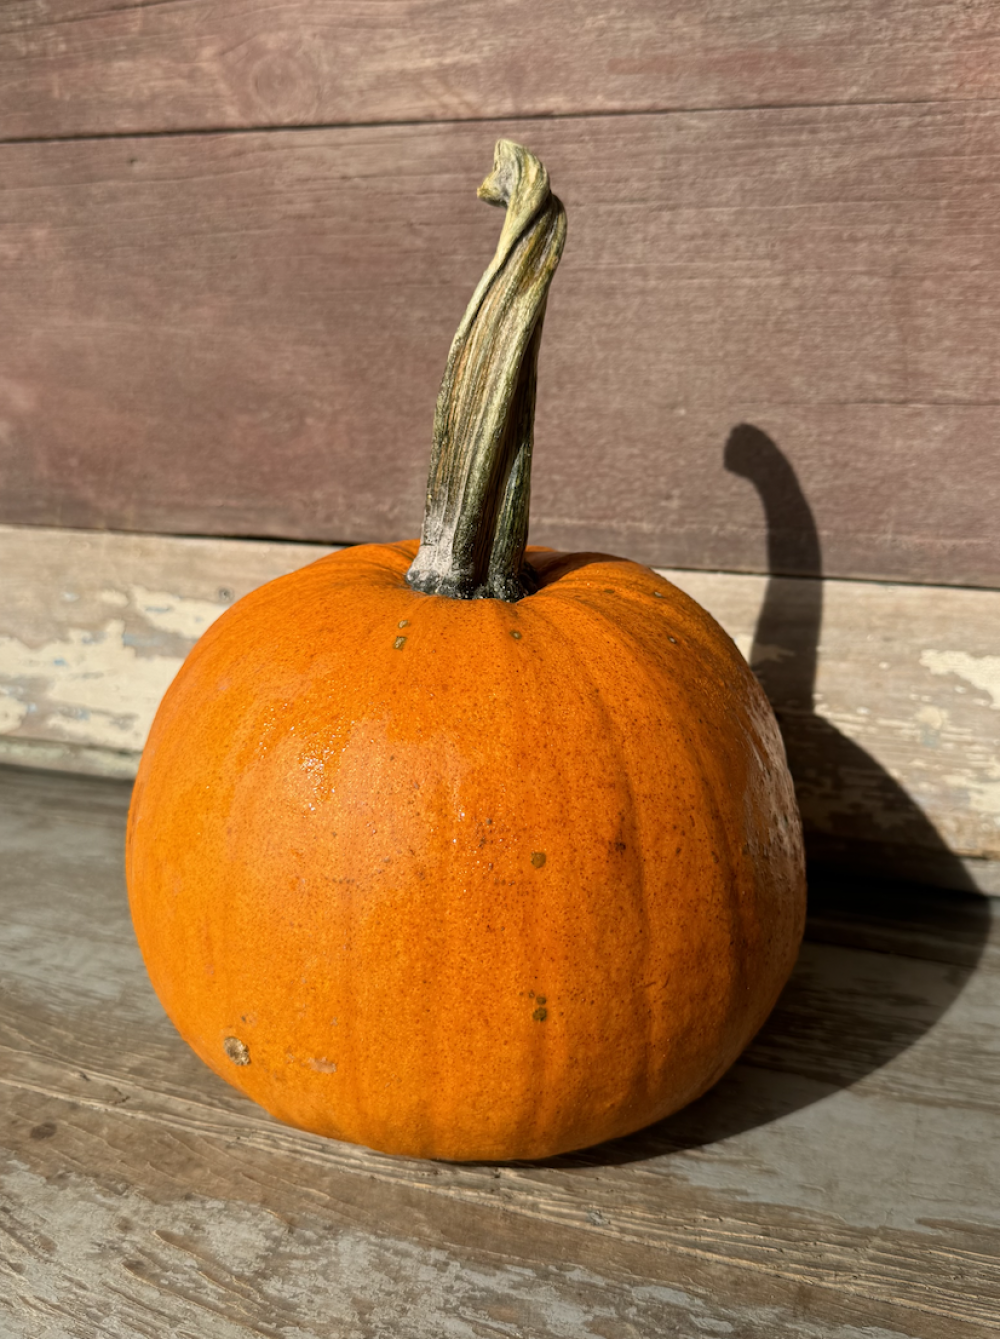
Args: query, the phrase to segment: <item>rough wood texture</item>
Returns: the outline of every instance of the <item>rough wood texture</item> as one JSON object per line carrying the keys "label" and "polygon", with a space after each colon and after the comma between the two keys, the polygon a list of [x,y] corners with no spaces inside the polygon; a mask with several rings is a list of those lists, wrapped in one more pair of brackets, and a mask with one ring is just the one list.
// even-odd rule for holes
{"label": "rough wood texture", "polygon": [[801,961],[772,1019],[731,1073],[697,1105],[641,1135],[545,1165],[459,1166],[392,1159],[283,1128],[205,1070],[174,1033],[152,995],[131,932],[120,870],[127,787],[116,782],[0,769],[2,1005],[0,1012],[1,1233],[0,1316],[9,1339],[101,1334],[346,1339],[524,1336],[541,1339],[657,1339],[664,1335],[718,1334],[768,1339],[990,1339],[1000,1323],[1000,1183],[995,1150],[1000,1131],[999,942],[987,900],[832,883],[817,892]]}
{"label": "rough wood texture", "polygon": [[[779,713],[813,855],[954,887],[1000,892],[1000,664],[996,645],[1000,592],[672,571],[664,573],[716,615],[754,665]],[[196,638],[236,597],[329,551],[318,546],[7,528],[0,528],[0,566],[6,575],[0,598],[0,759],[131,777],[160,697]]]}
{"label": "rough wood texture", "polygon": [[91,759],[101,761],[101,771],[131,777],[159,700],[198,637],[230,603],[264,582],[313,560],[327,550],[314,546],[247,541],[226,541],[8,528],[0,528],[0,562],[5,578],[0,597],[0,757],[44,765],[89,767]]}
{"label": "rough wood texture", "polygon": [[[532,513],[534,542],[609,550],[658,565],[765,571],[766,532],[761,508],[723,460],[735,427],[749,423],[786,453],[814,513],[825,574],[1000,586],[1000,467],[994,441],[1000,386],[1000,299],[988,278],[1000,262],[999,102],[814,108],[0,145],[0,520],[20,523],[342,541],[415,535],[420,521],[434,404],[451,336],[497,237],[498,218],[474,199],[499,132],[524,140],[544,159],[569,213],[569,242],[550,301],[540,367]],[[813,572],[818,554],[803,526],[789,530],[785,571]],[[157,22],[170,5],[137,11]]]}
{"label": "rough wood texture", "polygon": [[863,0],[748,0],[709,7],[687,0],[665,6],[653,0],[595,7],[580,0],[508,0],[501,4],[472,0],[444,6],[428,0],[344,4],[341,0],[252,0],[235,5],[216,0],[57,0],[7,0],[0,10],[0,131],[6,137],[82,135],[213,127],[452,119],[804,103],[878,102],[999,96],[995,16],[989,0],[870,4]]}

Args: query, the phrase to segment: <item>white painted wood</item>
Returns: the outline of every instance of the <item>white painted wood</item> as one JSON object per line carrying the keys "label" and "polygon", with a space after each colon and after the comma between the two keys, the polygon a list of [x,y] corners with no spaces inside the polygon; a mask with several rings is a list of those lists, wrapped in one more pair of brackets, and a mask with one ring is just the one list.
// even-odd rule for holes
{"label": "white painted wood", "polygon": [[943,884],[1000,891],[1000,591],[844,581],[821,582],[740,575],[670,572],[666,574],[713,613],[749,657],[778,713],[813,854],[839,856],[838,846],[863,843],[874,866]]}
{"label": "white painted wood", "polygon": [[[866,862],[947,884],[1000,892],[1000,591],[669,571],[665,574],[711,610],[754,664],[778,711],[814,853],[857,860],[863,847]],[[235,598],[330,551],[322,546],[261,541],[202,539],[0,526],[0,760],[123,777],[132,776],[157,703],[198,636]]]}
{"label": "white painted wood", "polygon": [[181,538],[36,528],[0,527],[0,569],[5,574],[0,594],[0,760],[122,776],[133,775],[158,702],[197,638],[230,604],[260,584],[315,559],[328,550],[311,545]]}

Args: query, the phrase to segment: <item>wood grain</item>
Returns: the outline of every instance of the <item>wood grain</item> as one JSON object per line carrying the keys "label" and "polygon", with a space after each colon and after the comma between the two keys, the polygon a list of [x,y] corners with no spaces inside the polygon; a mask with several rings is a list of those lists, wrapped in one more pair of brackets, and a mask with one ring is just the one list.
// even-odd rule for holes
{"label": "wood grain", "polygon": [[619,552],[655,565],[766,571],[767,528],[761,507],[724,465],[727,441],[741,423],[767,435],[792,465],[807,503],[806,521],[788,530],[787,571],[939,583],[1000,586],[1000,467],[994,445],[1000,386],[1000,314],[993,274],[1000,264],[1000,103],[808,108],[0,145],[0,370],[0,519],[12,523],[340,541],[404,537],[418,530],[435,397],[451,336],[494,243],[499,222],[473,195],[500,132],[523,138],[544,158],[569,212],[569,240],[550,303],[541,360],[532,510],[534,542]]}
{"label": "wood grain", "polygon": [[959,100],[998,97],[995,16],[988,0],[920,0],[871,6],[862,0],[749,0],[710,7],[684,0],[667,7],[650,0],[597,8],[580,0],[509,0],[501,5],[472,0],[445,6],[426,0],[343,3],[339,0],[243,0],[136,0],[108,5],[105,0],[7,0],[0,10],[0,130],[5,137],[47,137],[206,128],[457,119],[786,104]]}
{"label": "wood grain", "polygon": [[[753,664],[779,714],[813,856],[948,886],[1000,892],[1000,667],[995,630],[1000,624],[1000,592],[661,570],[713,613]],[[246,592],[329,551],[321,546],[0,527],[0,747],[0,758],[25,764],[132,777],[159,699],[202,630]]]}
{"label": "wood grain", "polygon": [[207,1071],[172,1031],[150,991],[129,924],[120,868],[127,786],[109,781],[0,768],[0,847],[4,856],[0,947],[5,965],[0,1013],[0,1105],[3,1109],[0,1310],[12,1339],[76,1332],[241,1336],[477,1336],[649,1338],[666,1334],[733,1333],[751,1339],[988,1339],[1000,1320],[1000,1185],[993,1150],[1000,1128],[996,1007],[1000,946],[988,901],[832,882],[817,890],[803,958],[778,1009],[741,1062],[696,1106],[638,1136],[548,1164],[461,1166],[392,1159],[281,1127]]}

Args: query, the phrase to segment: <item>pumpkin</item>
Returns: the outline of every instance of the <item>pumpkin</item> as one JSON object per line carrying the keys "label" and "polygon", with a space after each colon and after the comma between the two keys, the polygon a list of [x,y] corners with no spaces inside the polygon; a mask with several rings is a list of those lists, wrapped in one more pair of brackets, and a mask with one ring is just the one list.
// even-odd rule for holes
{"label": "pumpkin", "polygon": [[763,692],[731,640],[701,607],[652,570],[616,557],[525,548],[536,360],[548,287],[565,238],[565,215],[540,162],[521,147],[502,141],[481,195],[508,207],[500,243],[455,337],[441,388],[422,541],[351,546],[257,589],[221,616],[194,648],[160,706],[139,769],[129,818],[127,873],[134,926],[154,988],[178,1030],[209,1067],[286,1123],[395,1154],[454,1160],[538,1159],[627,1134],[697,1098],[731,1065],[767,1017],[794,963],[803,930],[805,891],[801,829],[778,728]]}

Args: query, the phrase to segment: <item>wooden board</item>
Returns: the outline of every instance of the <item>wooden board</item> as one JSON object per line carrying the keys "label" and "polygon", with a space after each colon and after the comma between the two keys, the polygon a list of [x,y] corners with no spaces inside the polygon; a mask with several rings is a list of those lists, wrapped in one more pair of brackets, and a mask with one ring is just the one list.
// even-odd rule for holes
{"label": "wooden board", "polygon": [[578,0],[512,0],[498,5],[476,0],[445,6],[426,0],[346,4],[339,0],[241,0],[137,0],[109,5],[103,0],[8,0],[0,9],[0,130],[5,137],[63,136],[215,127],[536,116],[660,109],[997,97],[1000,92],[990,0],[958,4],[929,0],[873,6],[863,0],[752,0],[709,7],[685,0],[667,6],[648,0],[598,8]]}
{"label": "wooden board", "polygon": [[459,1166],[390,1158],[281,1127],[214,1077],[176,1036],[153,997],[131,931],[120,870],[127,786],[109,781],[0,769],[0,952],[4,966],[0,1013],[0,1326],[10,1339],[106,1334],[333,1339],[494,1339],[499,1335],[552,1339],[725,1335],[760,1339],[992,1339],[1000,1325],[1000,1045],[1000,942],[989,901],[904,890],[895,896],[853,879],[817,890],[801,960],[774,1015],[737,1066],[698,1104],[640,1135],[546,1164]]}
{"label": "wooden board", "polygon": [[16,523],[337,541],[402,537],[418,530],[435,397],[452,332],[495,243],[500,219],[474,199],[498,133],[523,138],[544,157],[569,211],[569,241],[549,306],[540,377],[533,510],[535,542],[616,551],[656,565],[767,571],[767,521],[753,490],[726,468],[727,443],[741,423],[772,443],[796,472],[802,505],[786,522],[785,571],[1000,587],[1000,460],[994,446],[1000,385],[1000,300],[989,278],[1000,263],[1000,102],[801,108],[0,145],[0,520]]}
{"label": "wooden board", "polygon": [[[1000,665],[995,636],[1000,622],[1000,592],[670,571],[664,573],[713,612],[754,665],[780,716],[813,856],[949,886],[1000,892]],[[236,597],[327,552],[319,546],[8,528],[0,529],[0,750],[1,760],[129,777],[134,771],[158,701],[198,636]]]}

